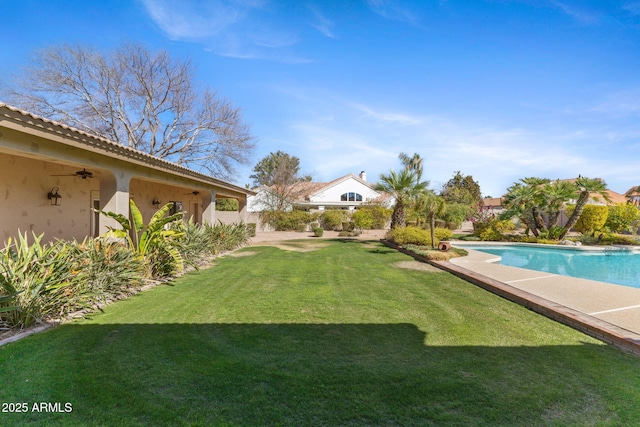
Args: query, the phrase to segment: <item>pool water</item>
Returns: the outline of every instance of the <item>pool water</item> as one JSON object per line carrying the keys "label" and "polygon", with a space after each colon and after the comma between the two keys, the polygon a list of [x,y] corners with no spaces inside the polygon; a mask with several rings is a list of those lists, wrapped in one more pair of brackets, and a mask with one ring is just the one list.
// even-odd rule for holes
{"label": "pool water", "polygon": [[640,253],[631,251],[619,250],[589,251],[517,246],[461,246],[462,248],[475,250],[500,256],[502,258],[500,264],[510,266],[575,277],[640,288]]}

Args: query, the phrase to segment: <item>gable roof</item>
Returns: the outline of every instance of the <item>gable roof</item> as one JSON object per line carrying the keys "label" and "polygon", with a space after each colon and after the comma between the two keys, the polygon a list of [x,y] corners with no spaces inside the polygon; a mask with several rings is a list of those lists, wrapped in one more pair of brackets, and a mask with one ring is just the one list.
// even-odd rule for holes
{"label": "gable roof", "polygon": [[253,191],[210,176],[166,160],[148,154],[144,152],[83,131],[56,121],[48,119],[0,102],[0,125],[22,132],[45,137],[63,144],[79,148],[86,151],[97,152],[108,157],[122,159],[131,163],[144,165],[176,175],[182,175],[199,181],[235,192],[249,195],[256,194]]}
{"label": "gable roof", "polygon": [[314,188],[309,188],[310,192],[306,196],[310,197],[327,190],[341,183],[350,179],[354,179],[361,184],[373,189],[374,185],[364,180],[353,174],[349,174],[326,183],[313,183],[318,185]]}
{"label": "gable roof", "polygon": [[485,197],[483,200],[483,206],[489,208],[495,208],[502,207],[503,203],[503,198],[495,198]]}
{"label": "gable roof", "polygon": [[640,186],[633,186],[624,194],[626,198],[627,197],[640,196]]}

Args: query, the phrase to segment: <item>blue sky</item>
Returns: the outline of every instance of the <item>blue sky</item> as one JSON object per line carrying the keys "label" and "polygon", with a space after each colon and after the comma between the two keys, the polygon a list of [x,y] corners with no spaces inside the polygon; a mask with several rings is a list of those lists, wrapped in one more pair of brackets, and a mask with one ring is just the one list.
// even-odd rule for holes
{"label": "blue sky", "polygon": [[[0,74],[5,77],[25,66],[36,49],[60,43],[87,43],[106,50],[130,41],[145,43],[151,49],[164,49],[177,57],[191,59],[197,68],[197,79],[240,107],[257,140],[254,163],[272,151],[281,150],[300,157],[302,169],[317,181],[325,181],[365,170],[371,182],[391,168],[399,169],[398,153],[419,153],[424,159],[424,176],[437,189],[458,170],[477,179],[485,195],[499,196],[517,179],[533,175],[552,179],[584,176],[604,178],[611,189],[623,193],[640,180],[640,1],[522,0],[346,0],[336,1],[200,0],[105,0],[97,2],[62,0],[0,0],[5,19],[1,27]],[[237,184],[248,184],[251,166],[240,170]]]}

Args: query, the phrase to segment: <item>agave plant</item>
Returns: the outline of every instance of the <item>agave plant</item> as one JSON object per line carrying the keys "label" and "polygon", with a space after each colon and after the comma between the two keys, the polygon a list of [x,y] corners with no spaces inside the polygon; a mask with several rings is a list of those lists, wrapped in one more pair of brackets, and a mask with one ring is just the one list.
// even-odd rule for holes
{"label": "agave plant", "polygon": [[43,235],[33,235],[33,243],[29,243],[26,234],[20,234],[15,242],[9,239],[4,250],[0,251],[0,318],[6,327],[22,327],[43,321],[46,317],[59,315],[64,311],[68,301],[65,291],[69,288],[72,274],[69,268],[73,261],[73,255],[65,242],[59,241],[49,244],[41,244]]}
{"label": "agave plant", "polygon": [[103,238],[113,238],[126,240],[133,251],[145,260],[149,267],[148,276],[165,276],[176,270],[180,272],[184,270],[184,260],[177,247],[178,239],[185,234],[177,225],[183,218],[182,212],[167,216],[174,203],[167,203],[154,214],[148,224],[144,224],[142,214],[134,201],[130,200],[131,221],[123,215],[110,212],[98,211],[115,220],[123,227],[119,230],[111,228],[108,232],[102,235]]}

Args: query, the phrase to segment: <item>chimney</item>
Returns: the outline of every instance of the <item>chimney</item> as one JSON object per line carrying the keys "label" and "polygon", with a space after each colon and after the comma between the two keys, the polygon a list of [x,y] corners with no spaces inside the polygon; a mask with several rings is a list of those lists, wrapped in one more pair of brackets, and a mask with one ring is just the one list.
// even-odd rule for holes
{"label": "chimney", "polygon": [[365,171],[361,171],[359,175],[359,178],[363,180],[364,181],[368,180],[367,179],[366,173]]}

